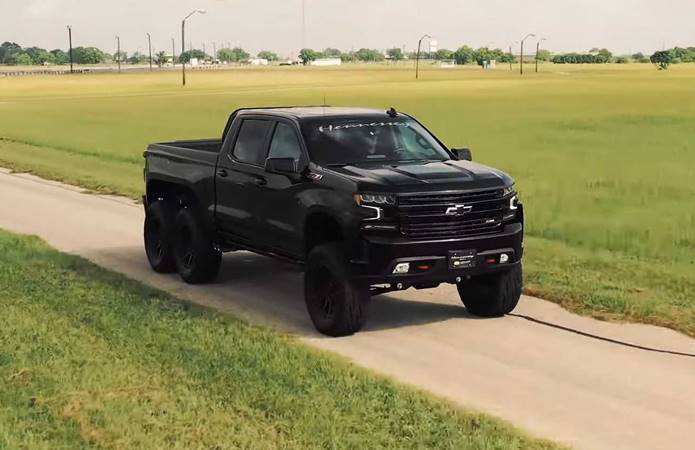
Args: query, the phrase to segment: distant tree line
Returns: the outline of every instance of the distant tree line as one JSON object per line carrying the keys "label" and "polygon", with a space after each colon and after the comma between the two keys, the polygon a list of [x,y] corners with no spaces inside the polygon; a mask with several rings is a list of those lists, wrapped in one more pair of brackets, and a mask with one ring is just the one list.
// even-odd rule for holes
{"label": "distant tree line", "polygon": [[[671,49],[655,52],[650,58],[639,52],[631,55],[615,56],[606,48],[595,48],[586,53],[568,53],[552,55],[549,50],[540,50],[538,55],[531,55],[541,61],[548,61],[558,64],[594,64],[617,63],[622,64],[630,62],[645,63],[653,62],[659,69],[666,69],[671,64],[695,62],[695,47],[682,48],[676,47]],[[406,52],[400,48],[391,48],[385,51],[367,48],[346,52],[331,47],[320,50],[306,48],[300,51],[298,57],[305,64],[323,58],[339,58],[344,62],[367,62],[398,61],[417,58],[416,52]],[[54,64],[61,65],[69,63],[69,53],[61,49],[48,50],[37,47],[24,48],[13,42],[4,42],[0,47],[0,64],[17,65],[33,65]],[[495,60],[501,63],[514,62],[517,57],[502,49],[483,47],[477,49],[464,45],[455,50],[440,49],[435,52],[421,51],[420,58],[424,60],[452,60],[461,65],[468,64],[483,65],[486,61]],[[95,47],[80,47],[73,48],[73,60],[75,64],[99,64],[119,61],[125,64],[143,64],[149,62],[149,55],[136,52],[129,56],[125,51],[111,55]],[[188,62],[192,59],[205,60],[215,59],[227,63],[241,63],[249,60],[251,55],[241,47],[219,49],[214,57],[196,48],[186,51],[173,59]],[[171,58],[161,51],[153,55],[154,62],[160,66],[166,64]],[[265,50],[258,53],[257,57],[271,61],[279,61],[279,56],[271,51]]]}

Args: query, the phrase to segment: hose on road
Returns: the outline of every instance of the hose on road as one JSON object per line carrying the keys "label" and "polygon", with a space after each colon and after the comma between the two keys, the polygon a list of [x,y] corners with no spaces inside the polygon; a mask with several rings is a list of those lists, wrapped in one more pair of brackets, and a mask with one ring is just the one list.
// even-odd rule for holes
{"label": "hose on road", "polygon": [[645,346],[597,335],[545,321],[526,315],[513,313],[509,313],[508,316],[524,319],[531,322],[557,329],[569,332],[590,338],[623,346],[651,352],[667,354],[692,358],[695,358],[695,354],[656,348]]}

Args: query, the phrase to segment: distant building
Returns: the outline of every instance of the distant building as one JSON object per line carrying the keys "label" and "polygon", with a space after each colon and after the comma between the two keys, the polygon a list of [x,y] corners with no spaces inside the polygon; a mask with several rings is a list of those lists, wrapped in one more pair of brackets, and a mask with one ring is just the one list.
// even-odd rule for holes
{"label": "distant building", "polygon": [[321,58],[310,62],[309,64],[313,66],[339,66],[343,63],[342,62],[340,58]]}
{"label": "distant building", "polygon": [[443,68],[454,68],[456,65],[456,61],[453,59],[448,59],[446,60],[441,60],[439,64],[440,67]]}
{"label": "distant building", "polygon": [[258,66],[266,66],[270,63],[269,62],[267,59],[261,58],[251,58],[253,59],[249,59],[248,63],[251,65]]}

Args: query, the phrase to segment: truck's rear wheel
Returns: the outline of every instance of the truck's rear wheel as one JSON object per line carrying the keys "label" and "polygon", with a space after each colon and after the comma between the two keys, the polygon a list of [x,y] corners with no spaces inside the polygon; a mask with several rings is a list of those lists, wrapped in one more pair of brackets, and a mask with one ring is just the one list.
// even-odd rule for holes
{"label": "truck's rear wheel", "polygon": [[175,211],[172,206],[163,201],[155,201],[147,207],[144,226],[144,244],[147,257],[150,264],[153,270],[159,273],[170,273],[176,271],[176,266],[173,254],[172,245],[172,232],[174,224],[175,215]]}
{"label": "truck's rear wheel", "polygon": [[213,245],[212,237],[199,222],[190,208],[182,208],[176,216],[176,236],[174,248],[174,256],[178,272],[184,281],[191,284],[199,284],[213,281],[217,277],[221,263],[221,252],[215,249]]}
{"label": "truck's rear wheel", "polygon": [[318,245],[311,250],[307,259],[305,275],[305,301],[311,320],[318,331],[329,336],[344,336],[353,334],[361,329],[366,320],[370,298],[368,287],[359,285],[352,280],[348,272],[347,264],[339,245],[334,243]]}
{"label": "truck's rear wheel", "polygon": [[522,293],[522,268],[519,264],[503,272],[475,277],[461,282],[457,286],[460,297],[465,306],[470,313],[483,317],[498,317],[512,312],[517,305]]}

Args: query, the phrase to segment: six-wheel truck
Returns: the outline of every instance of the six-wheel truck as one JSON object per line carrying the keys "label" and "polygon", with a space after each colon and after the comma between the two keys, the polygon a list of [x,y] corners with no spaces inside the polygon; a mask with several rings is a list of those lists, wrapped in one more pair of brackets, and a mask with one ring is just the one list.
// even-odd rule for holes
{"label": "six-wheel truck", "polygon": [[223,252],[245,250],[298,263],[305,268],[304,287],[306,305],[313,324],[322,333],[332,336],[350,335],[363,327],[372,295],[398,290],[434,288],[441,283],[455,283],[463,303],[472,314],[487,317],[504,315],[515,309],[521,294],[524,214],[512,179],[504,172],[472,162],[469,149],[450,149],[413,117],[393,110],[381,111],[369,109],[326,107],[241,108],[230,116],[221,139],[182,141],[149,145],[145,153],[146,212],[144,235],[146,253],[153,270],[163,273],[177,271],[186,283],[208,283],[217,277]]}

